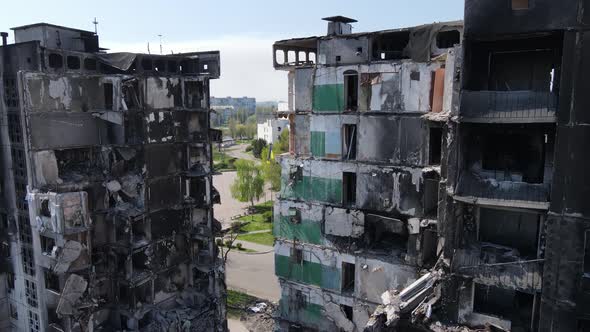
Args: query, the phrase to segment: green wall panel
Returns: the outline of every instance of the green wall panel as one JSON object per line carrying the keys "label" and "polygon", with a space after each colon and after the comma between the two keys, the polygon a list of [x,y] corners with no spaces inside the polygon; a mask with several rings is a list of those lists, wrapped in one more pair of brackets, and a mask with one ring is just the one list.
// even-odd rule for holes
{"label": "green wall panel", "polygon": [[278,221],[274,223],[274,233],[276,237],[288,239],[292,240],[296,238],[300,241],[306,243],[318,244],[318,245],[322,244],[321,223],[316,221],[308,220],[303,220],[298,225],[291,222],[289,216],[281,216]]}
{"label": "green wall panel", "polygon": [[324,157],[325,155],[325,145],[326,133],[324,132],[320,132],[312,131],[311,134],[311,152],[314,157]]}
{"label": "green wall panel", "polygon": [[282,296],[280,303],[280,310],[282,318],[290,321],[299,322],[304,325],[312,327],[319,328],[324,325],[325,321],[323,317],[323,306],[317,304],[311,303],[306,303],[302,308],[298,308],[289,305],[291,299],[287,296]]}
{"label": "green wall panel", "polygon": [[289,256],[284,256],[275,254],[275,274],[280,277],[296,282],[319,286],[319,287],[338,291],[340,288],[340,271],[336,268],[325,266],[321,264],[307,261],[304,260],[302,264],[297,264],[293,262]]}
{"label": "green wall panel", "polygon": [[325,85],[314,85],[313,106],[313,111],[320,112],[342,112],[344,109],[344,84],[329,84]]}
{"label": "green wall panel", "polygon": [[305,200],[312,200],[330,203],[340,204],[342,200],[342,179],[333,179],[314,177],[308,177],[304,176],[301,180],[288,187],[289,180],[284,177],[282,179],[282,187],[281,196],[285,198],[295,198]]}

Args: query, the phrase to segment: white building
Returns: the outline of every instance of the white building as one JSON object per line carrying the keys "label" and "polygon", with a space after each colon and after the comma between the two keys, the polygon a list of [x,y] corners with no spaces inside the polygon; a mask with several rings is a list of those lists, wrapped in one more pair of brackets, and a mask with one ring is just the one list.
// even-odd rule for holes
{"label": "white building", "polygon": [[281,133],[284,129],[289,127],[289,123],[288,119],[269,119],[261,123],[258,123],[257,128],[257,138],[261,138],[265,140],[268,144],[272,144],[278,140]]}

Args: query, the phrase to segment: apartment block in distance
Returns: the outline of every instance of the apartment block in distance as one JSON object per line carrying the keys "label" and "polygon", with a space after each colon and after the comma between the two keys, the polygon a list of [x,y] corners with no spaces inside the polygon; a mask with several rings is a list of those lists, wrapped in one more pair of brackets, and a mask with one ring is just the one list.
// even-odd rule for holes
{"label": "apartment block in distance", "polygon": [[279,157],[282,168],[282,189],[274,207],[275,267],[282,289],[279,330],[284,331],[362,331],[382,301],[382,294],[389,290],[401,291],[418,280],[423,271],[433,267],[438,260],[442,245],[439,239],[438,218],[444,126],[455,97],[455,81],[463,29],[462,22],[439,23],[409,28],[363,33],[352,33],[353,19],[338,16],[328,18],[328,32],[326,36],[285,40],[274,43],[274,68],[289,72],[289,109],[278,115],[288,117],[290,124],[290,152]]}
{"label": "apartment block in distance", "polygon": [[211,141],[220,139],[220,133],[209,128],[209,80],[218,78],[220,72],[219,51],[163,55],[125,53],[106,53],[99,46],[98,36],[93,32],[42,23],[14,28],[15,44],[8,44],[4,33],[0,56],[1,192],[0,217],[0,274],[0,330],[5,331],[211,331],[226,331],[224,267],[217,257],[214,235],[221,227],[214,219],[212,205],[220,200],[211,182]]}

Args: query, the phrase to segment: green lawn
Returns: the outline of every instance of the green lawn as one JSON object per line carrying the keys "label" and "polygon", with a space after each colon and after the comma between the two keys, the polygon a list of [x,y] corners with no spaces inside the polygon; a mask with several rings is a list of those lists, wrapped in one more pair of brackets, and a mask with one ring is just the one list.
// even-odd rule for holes
{"label": "green lawn", "polygon": [[273,204],[272,200],[267,202],[256,205],[255,206],[256,213],[249,215],[241,217],[238,220],[243,223],[241,230],[243,232],[250,232],[264,230],[272,230],[272,210]]}
{"label": "green lawn", "polygon": [[255,243],[263,245],[272,246],[274,245],[274,239],[275,239],[272,233],[273,232],[263,232],[265,233],[245,234],[238,235],[237,240],[241,240],[243,241]]}
{"label": "green lawn", "polygon": [[258,300],[255,297],[236,291],[228,289],[227,292],[227,309],[228,307],[227,313],[229,317],[234,318],[239,318],[244,310],[250,305],[251,305]]}

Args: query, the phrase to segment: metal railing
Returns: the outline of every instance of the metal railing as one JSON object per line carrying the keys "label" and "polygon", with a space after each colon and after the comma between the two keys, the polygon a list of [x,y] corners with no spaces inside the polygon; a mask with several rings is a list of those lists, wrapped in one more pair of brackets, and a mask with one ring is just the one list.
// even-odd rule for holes
{"label": "metal railing", "polygon": [[558,102],[558,97],[556,93],[548,92],[524,91],[463,91],[461,95],[461,107],[460,114],[465,120],[474,119],[486,119],[499,121],[522,122],[551,122],[555,121]]}

